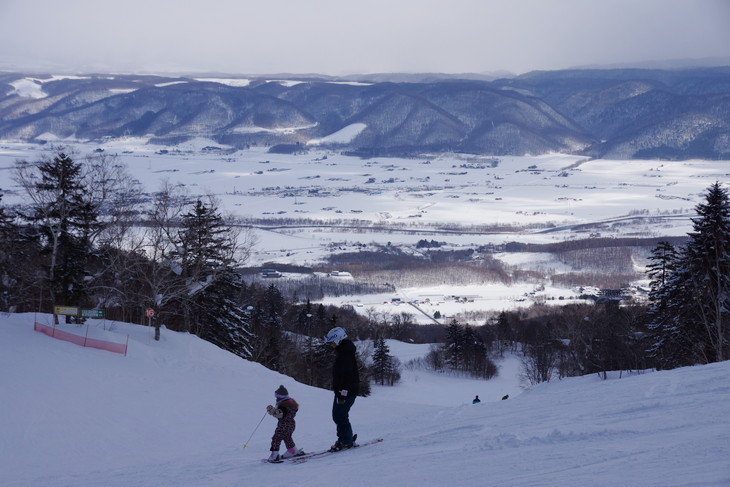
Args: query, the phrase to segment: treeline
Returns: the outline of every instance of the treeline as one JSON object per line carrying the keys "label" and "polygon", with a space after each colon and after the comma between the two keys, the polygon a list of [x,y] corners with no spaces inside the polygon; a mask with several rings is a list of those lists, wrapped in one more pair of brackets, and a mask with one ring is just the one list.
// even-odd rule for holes
{"label": "treeline", "polygon": [[424,367],[433,370],[458,372],[486,379],[496,376],[498,372],[496,364],[507,352],[522,356],[522,375],[525,383],[534,384],[560,378],[596,373],[604,375],[610,370],[639,371],[654,366],[655,361],[648,351],[650,342],[647,325],[644,320],[646,308],[642,306],[619,306],[617,301],[606,301],[599,304],[570,304],[557,307],[553,306],[536,305],[526,310],[500,312],[480,326],[470,326],[454,320],[441,328],[442,338],[439,345],[434,346],[426,357],[407,364],[406,367]]}
{"label": "treeline", "polygon": [[687,236],[683,237],[657,237],[647,238],[625,237],[610,238],[602,237],[594,237],[587,239],[582,239],[570,240],[540,244],[536,243],[509,242],[504,245],[504,252],[536,252],[555,253],[580,250],[613,247],[648,247],[653,248],[663,241],[667,241],[675,245],[681,245],[687,241]]}
{"label": "treeline", "polygon": [[[308,269],[303,273],[305,277],[290,279],[277,279],[275,285],[285,296],[295,302],[312,301],[321,300],[327,296],[359,295],[366,294],[392,293],[396,290],[392,284],[349,280],[327,277],[311,274],[312,270]],[[257,275],[244,275],[244,280],[253,283],[261,283],[272,280],[270,278],[262,278]]]}
{"label": "treeline", "polygon": [[598,373],[605,377],[608,371],[641,371],[653,366],[654,361],[648,352],[648,329],[644,319],[646,310],[644,306],[619,306],[619,301],[607,300],[594,305],[584,304],[572,304],[559,307],[535,306],[528,312],[502,312],[488,324],[496,353],[501,354],[508,350],[521,353],[523,365],[523,380],[531,384],[567,377]]}
{"label": "treeline", "polygon": [[[358,275],[358,282],[385,283],[399,287],[415,287],[426,283],[430,285],[469,284],[496,282],[507,284],[518,282],[543,282],[548,268],[543,271],[521,269],[512,267],[493,257],[494,248],[444,250],[432,248],[428,243],[418,248],[419,253],[414,253],[408,249],[387,245],[375,250],[362,250],[354,252],[341,252],[328,257],[328,265]],[[553,285],[559,287],[594,286],[604,288],[622,288],[643,277],[642,273],[636,270],[636,261],[645,261],[651,250],[651,244],[659,239],[600,239],[596,242],[589,240],[572,242],[568,245],[524,246],[536,252],[548,252],[552,247],[556,262],[576,270],[548,272]],[[684,242],[686,237],[669,239],[676,242]]]}

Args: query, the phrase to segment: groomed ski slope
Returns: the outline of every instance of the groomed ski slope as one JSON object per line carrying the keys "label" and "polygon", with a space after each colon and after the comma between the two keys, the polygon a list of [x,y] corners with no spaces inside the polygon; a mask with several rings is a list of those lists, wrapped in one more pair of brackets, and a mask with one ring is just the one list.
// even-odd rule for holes
{"label": "groomed ski slope", "polygon": [[[331,393],[299,384],[284,376],[238,358],[188,334],[163,331],[161,342],[154,342],[149,328],[120,323],[108,332],[96,321],[89,334],[124,341],[129,333],[129,356],[76,346],[33,331],[33,314],[0,315],[0,485],[6,487],[113,486],[174,487],[299,485],[304,486],[558,486],[727,487],[730,483],[730,362],[606,380],[591,376],[547,383],[519,393],[516,360],[507,360],[500,379],[484,382],[420,371],[404,373],[404,383],[393,388],[377,388],[371,397],[358,399],[350,415],[361,440],[383,437],[385,442],[300,464],[262,464],[275,425],[273,418],[266,416],[245,450],[242,446],[261,419],[279,384],[284,384],[301,405],[295,439],[304,450],[324,449],[334,441],[334,426],[330,418]],[[392,351],[400,356],[418,355],[428,347],[392,343]],[[480,394],[482,404],[471,405],[474,394]],[[510,400],[499,400],[507,392]]]}

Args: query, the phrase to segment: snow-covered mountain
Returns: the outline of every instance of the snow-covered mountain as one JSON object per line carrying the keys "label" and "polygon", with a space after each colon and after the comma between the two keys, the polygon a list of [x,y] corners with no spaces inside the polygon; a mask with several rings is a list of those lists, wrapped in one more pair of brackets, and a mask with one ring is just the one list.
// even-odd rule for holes
{"label": "snow-covered mountain", "polygon": [[618,159],[645,158],[726,158],[730,152],[730,68],[697,68],[682,70],[645,70],[619,69],[540,72],[491,81],[476,79],[432,79],[416,82],[360,81],[353,79],[302,77],[291,79],[184,77],[117,75],[58,76],[0,72],[0,140],[36,141],[65,139],[94,140],[130,136],[150,138],[165,145],[202,136],[233,147],[274,146],[278,151],[298,152],[313,142],[364,156],[409,155],[455,151],[491,155],[533,155],[558,152]]}
{"label": "snow-covered mountain", "polygon": [[[127,356],[61,342],[33,330],[33,319],[48,320],[43,314],[0,315],[0,486],[93,487],[135,486],[216,487],[280,485],[327,486],[410,486],[475,485],[575,487],[593,486],[722,487],[730,485],[730,401],[730,362],[639,375],[611,374],[609,381],[589,376],[545,383],[521,393],[518,384],[519,366],[514,357],[501,363],[500,377],[487,382],[416,370],[405,371],[403,382],[394,387],[375,387],[373,396],[358,399],[350,414],[360,439],[385,438],[382,443],[299,464],[263,464],[259,460],[267,455],[275,420],[265,415],[265,406],[273,401],[273,391],[282,383],[301,404],[294,439],[305,451],[326,448],[334,441],[330,392],[299,384],[287,377],[241,359],[191,335],[163,330],[161,342],[154,341],[148,327],[92,320],[88,335],[130,343]],[[392,353],[404,360],[426,354],[427,346],[389,342]],[[85,330],[64,324],[70,332],[85,334]],[[483,403],[472,406],[471,399],[478,393]]]}

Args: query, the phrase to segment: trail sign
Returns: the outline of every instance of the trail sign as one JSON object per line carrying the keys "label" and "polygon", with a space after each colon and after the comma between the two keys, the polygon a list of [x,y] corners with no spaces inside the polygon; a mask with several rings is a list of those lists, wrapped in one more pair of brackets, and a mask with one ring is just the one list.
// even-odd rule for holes
{"label": "trail sign", "polygon": [[105,317],[105,313],[103,309],[81,309],[80,312],[80,316],[86,318],[97,318],[102,319]]}
{"label": "trail sign", "polygon": [[155,313],[154,309],[150,308],[147,308],[145,312],[145,314],[147,318],[150,318],[154,317]]}
{"label": "trail sign", "polygon": [[79,308],[77,307],[61,306],[55,306],[54,310],[54,314],[58,315],[77,316],[78,316],[79,312]]}

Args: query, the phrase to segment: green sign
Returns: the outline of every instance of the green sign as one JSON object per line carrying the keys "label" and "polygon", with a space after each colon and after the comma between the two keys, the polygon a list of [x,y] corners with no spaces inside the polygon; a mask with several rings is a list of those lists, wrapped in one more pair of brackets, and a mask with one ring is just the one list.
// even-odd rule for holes
{"label": "green sign", "polygon": [[80,316],[86,318],[96,318],[103,319],[104,317],[104,310],[102,309],[81,309],[80,312]]}

